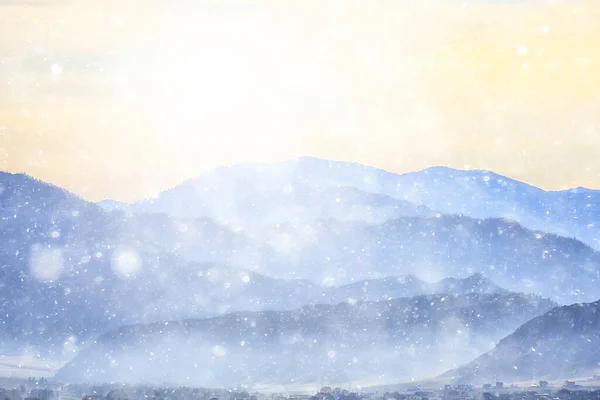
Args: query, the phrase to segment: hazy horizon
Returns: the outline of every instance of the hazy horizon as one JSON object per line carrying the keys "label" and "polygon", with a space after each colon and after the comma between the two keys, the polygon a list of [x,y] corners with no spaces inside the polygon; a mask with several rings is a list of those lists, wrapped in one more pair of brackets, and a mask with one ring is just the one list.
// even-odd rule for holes
{"label": "hazy horizon", "polygon": [[27,173],[91,199],[139,200],[219,166],[246,161],[274,162],[305,155],[363,163],[398,173],[420,170],[433,165],[485,169],[550,190],[572,187],[600,187],[600,168],[595,156],[600,153],[600,105],[599,30],[600,4],[589,0],[531,0],[519,2],[436,0],[326,2],[220,1],[143,1],[0,0],[3,23],[0,30],[0,169]]}
{"label": "hazy horizon", "polygon": [[[273,165],[284,162],[297,160],[303,158],[312,158],[322,160],[337,162],[354,162],[352,161],[326,159],[317,157],[307,156],[301,156],[299,157],[291,158],[280,161],[272,162],[246,161],[230,165],[216,166],[216,167],[202,172],[195,176],[176,183],[170,186],[159,188],[152,194],[145,197],[133,200],[122,200],[114,198],[101,198],[87,198],[85,194],[75,192],[68,188],[53,182],[43,180],[41,178],[22,171],[4,171],[0,169],[0,172],[5,172],[13,174],[24,174],[34,179],[51,184],[68,191],[88,201],[95,202],[112,201],[130,204],[151,199],[161,192],[170,190],[191,180],[201,177],[203,174],[218,170],[220,168],[227,168],[250,163],[257,164]],[[492,173],[547,191],[560,191],[578,189],[580,188],[588,190],[600,190],[600,188],[577,186],[567,187],[565,186],[559,189],[548,189],[537,186],[530,182],[522,181],[513,177],[500,174],[493,170],[482,168],[456,168],[440,165],[434,165],[421,169],[403,172],[387,171],[400,175],[405,174],[416,173],[435,168],[446,168],[461,171],[484,171]],[[368,167],[379,168],[372,165],[365,165]]]}

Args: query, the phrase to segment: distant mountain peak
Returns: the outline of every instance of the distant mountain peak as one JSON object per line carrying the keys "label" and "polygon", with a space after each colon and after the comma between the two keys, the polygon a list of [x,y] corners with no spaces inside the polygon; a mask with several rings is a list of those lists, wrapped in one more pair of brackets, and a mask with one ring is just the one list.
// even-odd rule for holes
{"label": "distant mountain peak", "polygon": [[568,189],[569,192],[576,193],[582,193],[593,192],[596,190],[588,188],[581,186],[576,187],[571,189]]}
{"label": "distant mountain peak", "polygon": [[17,190],[23,192],[27,192],[31,193],[36,192],[39,197],[41,191],[46,192],[47,197],[50,197],[60,195],[78,199],[87,203],[89,203],[78,195],[64,188],[51,183],[49,183],[25,173],[13,173],[4,171],[0,171],[0,186],[3,190],[0,190],[0,199],[3,193],[6,195],[8,189],[12,189],[13,192]]}

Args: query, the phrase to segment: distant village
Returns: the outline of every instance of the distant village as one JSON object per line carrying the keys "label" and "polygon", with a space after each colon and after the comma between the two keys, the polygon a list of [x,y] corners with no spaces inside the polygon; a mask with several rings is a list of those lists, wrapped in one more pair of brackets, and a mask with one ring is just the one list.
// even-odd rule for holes
{"label": "distant village", "polygon": [[505,385],[502,381],[477,387],[469,384],[447,385],[435,390],[421,390],[419,386],[412,386],[401,392],[351,391],[339,388],[323,387],[316,394],[251,393],[245,390],[219,390],[185,387],[170,388],[147,385],[124,385],[118,384],[94,385],[64,385],[44,379],[31,378],[26,381],[16,383],[9,381],[0,382],[0,400],[573,400],[600,399],[600,376],[596,376],[592,384],[581,385],[574,381],[568,380],[558,385],[543,380],[524,388],[513,384]]}

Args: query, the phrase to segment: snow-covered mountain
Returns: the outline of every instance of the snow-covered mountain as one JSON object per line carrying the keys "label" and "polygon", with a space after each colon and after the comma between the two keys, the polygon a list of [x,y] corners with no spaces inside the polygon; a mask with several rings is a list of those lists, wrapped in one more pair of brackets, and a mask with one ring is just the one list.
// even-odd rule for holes
{"label": "snow-covered mountain", "polygon": [[544,379],[563,379],[595,375],[600,367],[600,300],[593,303],[581,303],[555,308],[543,315],[535,318],[519,327],[516,331],[500,341],[492,350],[460,368],[445,373],[443,377],[463,381],[475,382],[518,381]]}
{"label": "snow-covered mountain", "polygon": [[[335,304],[343,302],[355,303],[360,301],[379,300],[428,294],[460,295],[469,293],[506,294],[505,290],[479,275],[475,275],[462,279],[447,278],[435,283],[428,283],[411,276],[362,281],[355,284],[340,286],[323,286],[307,280],[291,280],[275,279],[253,272],[218,264],[204,264],[183,261],[180,257],[166,254],[159,256],[147,251],[141,251],[132,246],[113,246],[105,243],[95,248],[108,254],[87,256],[56,246],[46,248],[38,246],[29,254],[22,252],[20,256],[40,259],[30,262],[29,268],[18,260],[4,258],[0,279],[0,309],[5,316],[0,323],[0,349],[5,353],[12,353],[30,347],[50,356],[68,357],[86,341],[123,324],[142,323],[169,318],[194,318],[234,311],[287,310],[311,304]],[[36,270],[43,267],[49,269],[42,273]],[[45,265],[32,267],[32,263]]]}
{"label": "snow-covered mountain", "polygon": [[[599,297],[600,255],[579,241],[529,230],[512,221],[496,219],[480,220],[466,217],[441,215],[400,217],[375,223],[353,220],[318,219],[272,224],[250,224],[244,227],[225,226],[207,218],[179,218],[164,214],[108,212],[61,189],[22,175],[1,174],[0,213],[0,283],[1,343],[5,352],[25,346],[44,347],[51,352],[71,351],[74,345],[123,324],[148,322],[169,318],[194,318],[236,310],[290,309],[305,304],[366,301],[432,293],[499,293],[484,277],[510,290],[541,294],[563,303]],[[464,278],[475,274],[470,282],[442,280],[449,276]],[[418,280],[441,281],[437,284],[426,284]]]}
{"label": "snow-covered mountain", "polygon": [[67,382],[163,382],[214,387],[261,384],[316,383],[341,383],[359,379],[385,383],[390,381],[428,376],[465,360],[490,348],[493,342],[525,321],[550,309],[555,304],[539,297],[516,294],[470,294],[458,296],[435,295],[365,303],[310,306],[291,311],[241,312],[200,320],[174,321],[124,327],[104,335],[78,354],[75,359],[59,371],[56,379]]}
{"label": "snow-covered mountain", "polygon": [[360,164],[304,157],[276,164],[247,163],[216,169],[159,194],[156,198],[131,205],[106,203],[106,208],[126,210],[130,212],[159,212],[181,217],[209,217],[227,225],[246,224],[252,220],[267,223],[326,218],[369,222],[373,223],[401,216],[427,215],[428,209],[445,214],[459,214],[476,218],[505,218],[518,221],[530,229],[546,231],[569,237],[575,237],[600,250],[600,191],[581,188],[561,191],[545,191],[527,184],[488,171],[476,170],[459,170],[443,167],[434,167],[421,171],[400,175]]}
{"label": "snow-covered mountain", "polygon": [[139,213],[160,213],[182,218],[208,218],[228,226],[246,226],[256,224],[272,224],[331,218],[333,219],[377,223],[403,216],[432,216],[436,214],[424,206],[420,206],[404,200],[391,197],[384,194],[368,192],[357,188],[348,186],[312,184],[301,180],[291,183],[285,180],[271,181],[269,177],[257,176],[253,179],[245,176],[240,177],[225,173],[221,178],[202,178],[192,184],[184,184],[162,194],[155,200],[132,205],[109,201],[103,201],[98,204],[107,211],[121,210],[130,214]]}
{"label": "snow-covered mountain", "polygon": [[600,272],[600,254],[578,241],[540,232],[531,231],[512,221],[494,219],[482,220],[456,216],[441,216],[437,218],[402,218],[375,225],[358,222],[320,221],[313,223],[286,225],[253,231],[243,231],[249,239],[257,238],[275,249],[273,253],[261,255],[258,271],[280,277],[295,277],[333,283],[345,283],[351,280],[377,278],[410,274],[429,280],[440,279],[446,276],[462,276],[479,272],[502,286],[515,291],[536,293],[553,298],[562,303],[592,300],[600,295],[597,284]]}

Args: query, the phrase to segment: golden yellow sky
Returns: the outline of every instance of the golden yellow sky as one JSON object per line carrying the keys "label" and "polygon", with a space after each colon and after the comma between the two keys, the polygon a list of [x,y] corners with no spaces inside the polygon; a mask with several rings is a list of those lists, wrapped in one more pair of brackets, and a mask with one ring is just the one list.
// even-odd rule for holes
{"label": "golden yellow sky", "polygon": [[303,155],[357,161],[399,172],[413,171],[435,165],[488,169],[549,189],[579,186],[600,188],[600,8],[599,0],[253,0],[0,0],[0,169],[24,172],[67,188],[93,201],[108,198],[130,201],[141,199],[214,167],[248,160],[276,161]]}

